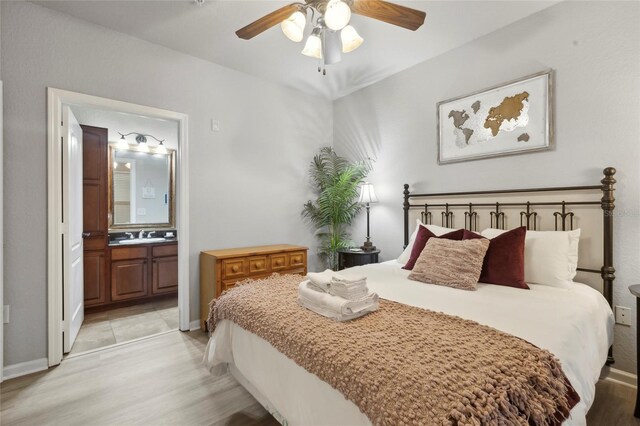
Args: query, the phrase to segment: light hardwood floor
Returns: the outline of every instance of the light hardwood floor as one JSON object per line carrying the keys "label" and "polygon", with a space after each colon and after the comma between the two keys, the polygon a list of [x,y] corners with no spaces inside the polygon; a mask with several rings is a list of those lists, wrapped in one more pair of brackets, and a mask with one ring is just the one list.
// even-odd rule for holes
{"label": "light hardwood floor", "polygon": [[[7,381],[0,385],[0,422],[1,426],[26,425],[200,425],[226,425],[239,426],[278,425],[276,421],[229,375],[214,379],[201,363],[207,339],[206,334],[199,331],[184,333],[176,331],[133,343],[67,359],[61,365],[50,370]],[[596,398],[587,418],[589,426],[640,425],[640,421],[632,416],[635,400],[635,389],[609,382],[600,382],[597,386]]]}

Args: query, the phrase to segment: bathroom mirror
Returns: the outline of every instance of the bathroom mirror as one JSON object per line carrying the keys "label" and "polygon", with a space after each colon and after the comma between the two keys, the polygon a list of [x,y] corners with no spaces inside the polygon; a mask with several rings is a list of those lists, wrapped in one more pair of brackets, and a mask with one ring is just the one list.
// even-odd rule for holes
{"label": "bathroom mirror", "polygon": [[165,154],[156,153],[136,147],[131,147],[127,149],[118,149],[115,145],[111,145],[109,159],[109,230],[175,229],[175,150],[167,149]]}

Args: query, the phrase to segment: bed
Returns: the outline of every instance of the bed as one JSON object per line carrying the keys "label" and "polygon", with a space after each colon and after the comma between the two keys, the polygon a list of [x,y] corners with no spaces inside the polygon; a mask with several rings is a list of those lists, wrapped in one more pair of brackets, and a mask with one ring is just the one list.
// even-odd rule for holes
{"label": "bed", "polygon": [[[428,285],[407,279],[409,272],[396,260],[353,268],[340,272],[346,275],[366,275],[370,289],[378,293],[382,299],[456,316],[486,325],[523,339],[540,348],[548,350],[560,360],[564,373],[580,398],[564,425],[586,425],[585,416],[595,397],[595,386],[604,363],[613,363],[612,345],[614,320],[611,308],[611,290],[615,270],[612,263],[613,177],[615,170],[607,168],[601,185],[590,186],[444,194],[411,194],[405,185],[404,200],[404,242],[408,245],[413,211],[424,222],[430,223],[440,210],[441,225],[454,228],[458,216],[466,229],[474,230],[480,227],[484,217],[490,226],[504,229],[509,227],[509,217],[531,229],[547,226],[552,230],[571,229],[578,224],[582,230],[578,279],[569,289],[533,284],[528,292],[508,287],[479,283],[477,291],[467,292],[447,287]],[[206,349],[205,361],[214,375],[229,371],[282,424],[303,425],[369,425],[371,421],[354,403],[348,400],[338,391],[294,362],[263,339],[228,320],[219,321]]]}

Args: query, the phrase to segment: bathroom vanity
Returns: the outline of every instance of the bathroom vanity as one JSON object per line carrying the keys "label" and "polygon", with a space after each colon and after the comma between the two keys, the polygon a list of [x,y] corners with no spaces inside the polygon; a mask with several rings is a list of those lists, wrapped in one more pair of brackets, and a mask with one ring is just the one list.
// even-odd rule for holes
{"label": "bathroom vanity", "polygon": [[83,157],[83,186],[84,300],[86,310],[99,310],[144,302],[154,298],[178,295],[178,246],[175,227],[175,151],[167,149],[165,154],[150,152],[136,146],[119,147],[116,143],[109,143],[107,129],[82,125],[84,142]]}

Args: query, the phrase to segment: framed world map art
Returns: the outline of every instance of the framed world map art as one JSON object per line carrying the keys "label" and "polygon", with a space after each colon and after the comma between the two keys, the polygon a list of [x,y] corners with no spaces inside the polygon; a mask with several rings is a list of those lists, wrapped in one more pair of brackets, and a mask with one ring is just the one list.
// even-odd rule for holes
{"label": "framed world map art", "polygon": [[546,71],[471,94],[437,103],[438,127],[438,163],[442,164],[550,149],[552,142],[552,71]]}

